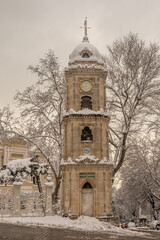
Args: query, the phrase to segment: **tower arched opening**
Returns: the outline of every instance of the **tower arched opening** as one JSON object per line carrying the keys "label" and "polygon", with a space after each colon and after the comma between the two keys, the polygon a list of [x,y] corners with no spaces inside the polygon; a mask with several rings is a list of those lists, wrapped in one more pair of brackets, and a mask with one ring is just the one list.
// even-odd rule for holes
{"label": "tower arched opening", "polygon": [[81,99],[81,109],[83,110],[84,109],[88,109],[92,110],[92,98],[88,96],[83,96]]}
{"label": "tower arched opening", "polygon": [[84,127],[83,131],[82,129],[81,141],[93,141],[93,137],[92,132],[90,128],[86,126],[87,127]]}

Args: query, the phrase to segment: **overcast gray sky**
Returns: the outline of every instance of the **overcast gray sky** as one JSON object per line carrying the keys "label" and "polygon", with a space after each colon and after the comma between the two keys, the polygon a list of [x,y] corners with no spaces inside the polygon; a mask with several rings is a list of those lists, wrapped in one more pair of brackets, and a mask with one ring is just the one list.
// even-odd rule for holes
{"label": "overcast gray sky", "polygon": [[160,0],[0,0],[0,108],[12,102],[13,97],[18,89],[21,91],[26,87],[34,83],[37,79],[26,69],[30,65],[36,65],[41,57],[50,49],[53,49],[62,66],[67,66],[68,58],[73,49],[82,41],[83,32],[80,28],[83,24],[85,17],[88,17],[88,24],[91,28],[88,35],[91,43],[96,46],[101,53],[105,54],[107,44],[111,44],[116,38],[126,35],[130,32],[138,33],[140,37],[147,41],[160,42]]}

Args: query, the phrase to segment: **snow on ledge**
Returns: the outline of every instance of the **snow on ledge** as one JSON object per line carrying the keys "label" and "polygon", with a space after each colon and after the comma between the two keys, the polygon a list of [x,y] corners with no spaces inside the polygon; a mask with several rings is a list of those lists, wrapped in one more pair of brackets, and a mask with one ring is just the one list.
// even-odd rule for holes
{"label": "snow on ledge", "polygon": [[144,219],[142,218],[147,219],[147,216],[142,214],[140,214],[139,217],[139,219]]}
{"label": "snow on ledge", "polygon": [[47,182],[46,181],[45,186],[54,186],[54,183],[52,182]]}
{"label": "snow on ledge", "polygon": [[90,69],[95,69],[107,71],[104,67],[104,66],[99,65],[95,64],[74,64],[76,65],[71,65],[67,68],[65,68],[66,72],[69,68],[70,69],[85,68]]}
{"label": "snow on ledge", "polygon": [[94,163],[96,163],[100,160],[93,155],[85,154],[86,155],[82,155],[75,159],[75,162],[78,163],[84,162],[85,160],[89,160],[89,162]]}
{"label": "snow on ledge", "polygon": [[100,111],[95,111],[88,109],[87,108],[76,112],[75,110],[71,108],[69,111],[69,112],[64,111],[63,113],[63,117],[71,115],[97,115],[110,117],[110,116],[109,112],[104,112],[104,110],[105,109],[101,108]]}
{"label": "snow on ledge", "polygon": [[16,186],[20,186],[24,183],[22,182],[13,182],[13,185]]}
{"label": "snow on ledge", "polygon": [[64,161],[62,158],[61,163],[61,165],[80,164],[78,163],[94,164],[98,163],[99,164],[109,164],[113,165],[113,162],[109,161],[107,161],[107,160],[104,156],[104,158],[100,160],[101,159],[97,158],[93,155],[87,154],[85,154],[80,156],[74,160],[73,161],[71,157],[69,157],[67,161]]}

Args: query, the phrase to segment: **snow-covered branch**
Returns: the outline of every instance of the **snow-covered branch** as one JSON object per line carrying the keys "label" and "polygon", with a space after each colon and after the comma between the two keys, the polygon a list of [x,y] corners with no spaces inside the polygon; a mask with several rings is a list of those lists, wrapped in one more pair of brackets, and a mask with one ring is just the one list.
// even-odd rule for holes
{"label": "snow-covered branch", "polygon": [[106,87],[108,95],[108,106],[111,113],[111,117],[109,129],[110,131],[110,142],[113,147],[116,148],[112,157],[116,163],[116,166],[114,170],[114,176],[119,170],[124,162],[130,138],[142,130],[145,122],[150,113],[149,109],[151,105],[150,102],[151,97],[153,106],[157,103],[152,99],[160,93],[160,83],[158,78],[160,77],[160,56],[158,44],[152,44],[146,45],[144,41],[140,40],[136,34],[129,33],[129,35],[121,39],[116,40],[112,45],[108,47],[108,54],[106,58],[106,66],[108,74]]}

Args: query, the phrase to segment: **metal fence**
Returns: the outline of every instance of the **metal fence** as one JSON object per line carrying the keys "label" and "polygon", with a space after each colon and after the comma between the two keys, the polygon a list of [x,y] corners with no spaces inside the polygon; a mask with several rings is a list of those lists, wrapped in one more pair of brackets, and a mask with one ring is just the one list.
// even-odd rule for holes
{"label": "metal fence", "polygon": [[43,194],[41,195],[38,191],[26,192],[21,191],[20,199],[21,207],[20,205],[21,212],[21,216],[44,216],[45,212],[45,195]]}
{"label": "metal fence", "polygon": [[9,189],[1,190],[0,188],[0,216],[4,216],[2,217],[6,216],[7,217],[12,216],[13,206],[13,189]]}
{"label": "metal fence", "polygon": [[52,205],[52,189],[54,185],[53,183],[48,181],[45,185],[45,189],[44,189],[42,194],[41,195],[37,189],[30,189],[28,190],[24,188],[22,188],[22,182],[18,182],[16,181],[12,184],[14,185],[7,186],[1,185],[0,188],[0,217],[7,217],[11,216],[16,217],[25,216],[23,217],[32,216],[52,216],[53,212]]}

